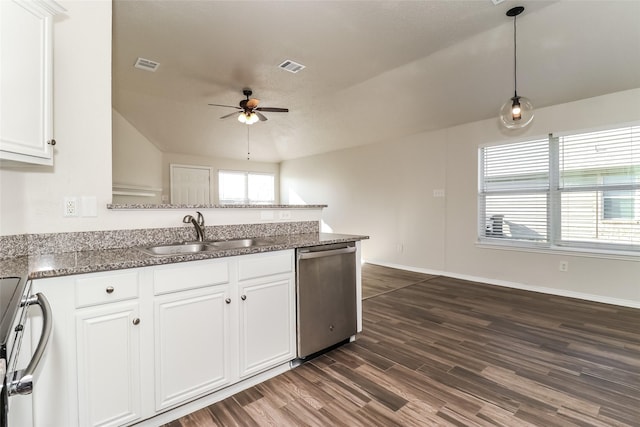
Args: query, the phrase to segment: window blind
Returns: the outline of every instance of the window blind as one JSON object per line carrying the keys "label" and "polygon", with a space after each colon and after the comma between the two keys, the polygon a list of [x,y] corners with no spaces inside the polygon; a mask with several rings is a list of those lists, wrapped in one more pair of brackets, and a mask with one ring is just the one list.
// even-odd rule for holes
{"label": "window blind", "polygon": [[577,133],[516,143],[484,147],[479,149],[479,166],[478,227],[480,240],[489,240],[507,243],[511,241],[534,245],[583,247],[588,248],[639,251],[640,247],[640,126],[636,125],[601,131]]}
{"label": "window blind", "polygon": [[605,246],[612,245],[629,246],[640,245],[640,125],[623,128],[564,136],[559,138],[559,180],[561,228],[559,244],[587,244],[591,246]]}
{"label": "window blind", "polygon": [[482,148],[480,152],[480,167],[482,175],[480,193],[480,222],[484,237],[505,239],[546,241],[548,237],[548,223],[547,219],[549,180],[549,139],[541,139],[526,142]]}

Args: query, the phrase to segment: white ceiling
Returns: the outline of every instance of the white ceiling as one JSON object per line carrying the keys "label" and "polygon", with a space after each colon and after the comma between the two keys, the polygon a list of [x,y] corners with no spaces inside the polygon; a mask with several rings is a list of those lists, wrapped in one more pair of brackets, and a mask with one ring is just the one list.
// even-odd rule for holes
{"label": "white ceiling", "polygon": [[[513,91],[513,21],[504,14],[511,6],[524,5],[526,10],[518,19],[518,93],[531,99],[537,108],[640,87],[640,1],[506,1],[496,6],[490,0],[450,1],[113,1],[113,107],[162,151],[239,159],[247,158],[247,127],[250,131],[251,160],[275,162],[379,141],[493,117]],[[235,111],[229,108],[211,107],[208,103],[238,105],[244,87],[252,88],[262,107],[288,107],[290,113],[265,113],[269,120],[248,126],[233,119],[222,120],[218,117]],[[154,74],[132,66],[139,56],[162,64]],[[308,67],[296,75],[279,69],[278,65],[288,58]]]}

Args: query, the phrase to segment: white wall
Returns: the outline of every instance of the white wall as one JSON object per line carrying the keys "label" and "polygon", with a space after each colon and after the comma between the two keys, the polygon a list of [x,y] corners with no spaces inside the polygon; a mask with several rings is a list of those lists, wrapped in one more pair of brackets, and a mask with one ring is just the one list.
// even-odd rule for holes
{"label": "white wall", "polygon": [[[114,109],[112,113],[112,179],[114,184],[140,187],[150,189],[161,189],[163,184],[162,163],[162,152],[156,147],[119,113]],[[120,201],[114,199],[113,203],[138,203],[157,204],[161,203],[161,191],[147,191],[154,194],[153,198],[133,198],[129,196],[120,196]]]}
{"label": "white wall", "polygon": [[[547,135],[551,132],[578,130],[640,120],[640,88],[538,110],[533,124],[525,130],[510,132],[502,130],[494,119],[464,125],[440,131],[424,133],[383,143],[285,162],[281,164],[281,193],[283,204],[298,198],[310,203],[320,200],[329,205],[322,218],[335,231],[370,235],[371,239],[363,242],[363,256],[368,261],[508,285],[534,288],[562,294],[640,306],[640,261],[620,260],[563,254],[538,253],[489,249],[477,247],[477,151],[480,144]],[[569,260],[569,271],[561,273],[558,269],[560,260]],[[434,197],[434,190],[445,189],[446,198]]]}

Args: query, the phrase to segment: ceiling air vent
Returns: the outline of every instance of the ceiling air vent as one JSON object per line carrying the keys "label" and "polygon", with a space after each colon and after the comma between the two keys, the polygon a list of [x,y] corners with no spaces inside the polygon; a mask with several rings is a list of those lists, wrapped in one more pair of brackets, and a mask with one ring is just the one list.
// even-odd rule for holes
{"label": "ceiling air vent", "polygon": [[158,62],[138,57],[134,66],[134,67],[140,69],[152,72],[155,72],[158,68],[160,64]]}
{"label": "ceiling air vent", "polygon": [[295,62],[291,60],[286,60],[280,64],[279,67],[280,68],[284,70],[288,71],[292,73],[297,73],[303,69],[305,68],[305,66],[301,64]]}

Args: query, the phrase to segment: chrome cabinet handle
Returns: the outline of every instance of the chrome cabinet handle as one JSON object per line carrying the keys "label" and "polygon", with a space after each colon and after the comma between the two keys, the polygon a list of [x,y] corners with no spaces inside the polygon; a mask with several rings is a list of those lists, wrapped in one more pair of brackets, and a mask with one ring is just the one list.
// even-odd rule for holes
{"label": "chrome cabinet handle", "polygon": [[25,306],[38,305],[43,313],[42,329],[40,339],[31,360],[26,369],[18,371],[12,374],[14,380],[8,381],[8,395],[14,395],[19,394],[23,395],[30,394],[33,389],[33,384],[37,369],[43,356],[45,354],[52,329],[52,315],[51,308],[45,295],[38,293],[33,296],[27,298],[21,302],[21,306]]}
{"label": "chrome cabinet handle", "polygon": [[132,325],[138,325],[140,323],[140,319],[138,318],[134,318],[132,323],[134,324]]}
{"label": "chrome cabinet handle", "polygon": [[241,298],[243,301],[247,299],[246,295],[242,295]]}
{"label": "chrome cabinet handle", "polygon": [[225,301],[228,305],[229,304],[231,303],[231,299],[230,298],[226,298]]}
{"label": "chrome cabinet handle", "polygon": [[53,146],[57,145],[56,144],[56,140],[54,139],[50,139],[52,140],[47,141],[47,144]]}
{"label": "chrome cabinet handle", "polygon": [[106,293],[109,294],[113,293],[114,291],[114,287],[112,286],[108,286],[106,289]]}

